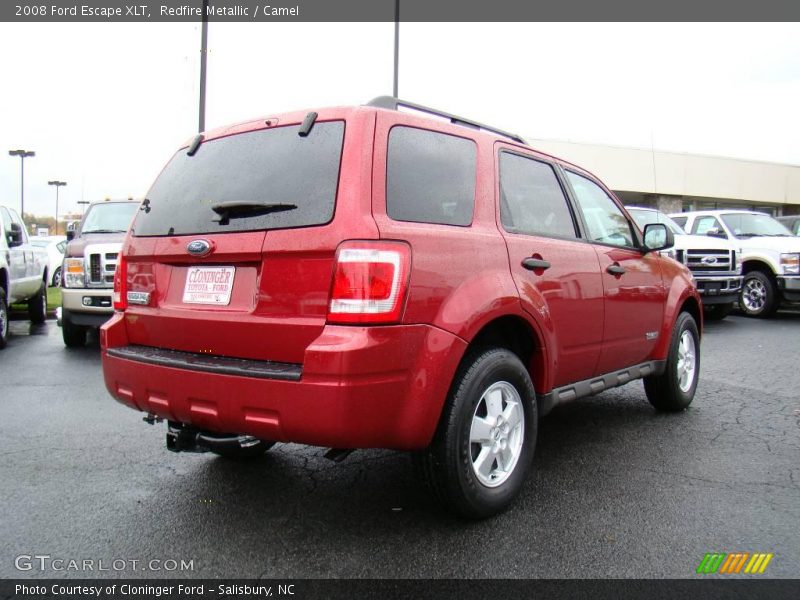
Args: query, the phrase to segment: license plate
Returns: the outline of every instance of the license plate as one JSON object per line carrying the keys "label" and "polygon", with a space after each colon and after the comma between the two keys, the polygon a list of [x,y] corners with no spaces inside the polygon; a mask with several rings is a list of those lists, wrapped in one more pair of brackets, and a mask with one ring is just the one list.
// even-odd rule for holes
{"label": "license plate", "polygon": [[219,305],[229,305],[235,274],[235,267],[190,267],[188,271],[183,296],[183,303]]}
{"label": "license plate", "polygon": [[721,284],[717,282],[712,283],[707,283],[705,287],[705,292],[710,295],[718,295],[721,290]]}

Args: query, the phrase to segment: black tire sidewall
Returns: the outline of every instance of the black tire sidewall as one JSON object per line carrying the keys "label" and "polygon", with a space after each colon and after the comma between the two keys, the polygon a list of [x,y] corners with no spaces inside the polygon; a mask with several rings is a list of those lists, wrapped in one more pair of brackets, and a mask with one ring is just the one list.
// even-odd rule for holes
{"label": "black tire sidewall", "polygon": [[6,327],[5,336],[1,330],[0,333],[0,349],[4,348],[6,347],[8,338],[10,334],[9,314],[7,301],[4,289],[0,289],[0,310],[4,310],[5,314]]}
{"label": "black tire sidewall", "polygon": [[[666,367],[669,371],[669,382],[673,396],[679,401],[683,408],[688,407],[694,397],[699,380],[701,362],[700,341],[699,332],[695,320],[689,313],[683,312],[677,320],[670,348],[670,352]],[[687,392],[681,390],[677,376],[678,350],[683,333],[688,330],[693,338],[695,346],[695,371],[692,385]]]}
{"label": "black tire sidewall", "polygon": [[[537,435],[537,410],[535,394],[528,373],[517,356],[507,350],[493,350],[478,356],[459,383],[454,395],[454,414],[449,433],[455,443],[449,444],[450,460],[454,461],[458,484],[468,516],[482,517],[491,515],[504,510],[517,494],[524,481],[534,453]],[[472,418],[483,393],[494,383],[504,381],[514,386],[522,401],[525,427],[522,453],[512,473],[506,481],[497,487],[490,488],[481,483],[473,472],[469,440]]]}

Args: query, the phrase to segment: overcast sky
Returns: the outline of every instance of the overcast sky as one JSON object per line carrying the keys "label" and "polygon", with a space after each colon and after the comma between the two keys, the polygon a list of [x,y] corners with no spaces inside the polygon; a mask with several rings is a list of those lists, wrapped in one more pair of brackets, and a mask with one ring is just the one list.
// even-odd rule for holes
{"label": "overcast sky", "polygon": [[[400,96],[512,130],[532,138],[548,138],[670,150],[800,164],[800,24],[472,24],[401,24]],[[46,181],[59,178],[69,183],[60,193],[62,211],[77,208],[76,201],[142,195],[178,145],[196,132],[199,61],[199,25],[155,23],[1,24],[0,32],[0,203],[19,208],[19,159],[8,156],[7,149],[33,149],[38,156],[26,160],[26,211],[41,215],[54,213],[55,193]],[[210,23],[207,128],[286,110],[338,104],[360,104],[392,90],[393,23],[346,24]]]}

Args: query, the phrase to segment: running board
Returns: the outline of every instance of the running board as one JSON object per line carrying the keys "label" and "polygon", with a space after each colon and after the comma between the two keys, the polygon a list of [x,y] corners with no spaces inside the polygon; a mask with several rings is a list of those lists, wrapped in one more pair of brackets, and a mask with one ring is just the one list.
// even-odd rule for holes
{"label": "running board", "polygon": [[537,395],[540,416],[545,416],[557,405],[584,397],[594,395],[603,391],[626,384],[634,380],[663,373],[666,363],[665,359],[645,362],[634,366],[574,383],[555,389],[548,393]]}

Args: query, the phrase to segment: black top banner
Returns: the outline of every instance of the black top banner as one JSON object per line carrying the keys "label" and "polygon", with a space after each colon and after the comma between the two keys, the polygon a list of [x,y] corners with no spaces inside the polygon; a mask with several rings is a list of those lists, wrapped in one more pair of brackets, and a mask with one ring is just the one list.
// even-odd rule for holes
{"label": "black top banner", "polygon": [[276,21],[299,22],[389,22],[397,20],[409,22],[586,22],[689,21],[693,22],[800,21],[800,0],[642,0],[268,0],[3,0],[0,4],[0,21],[9,22],[186,22],[203,20],[229,22],[263,22]]}

